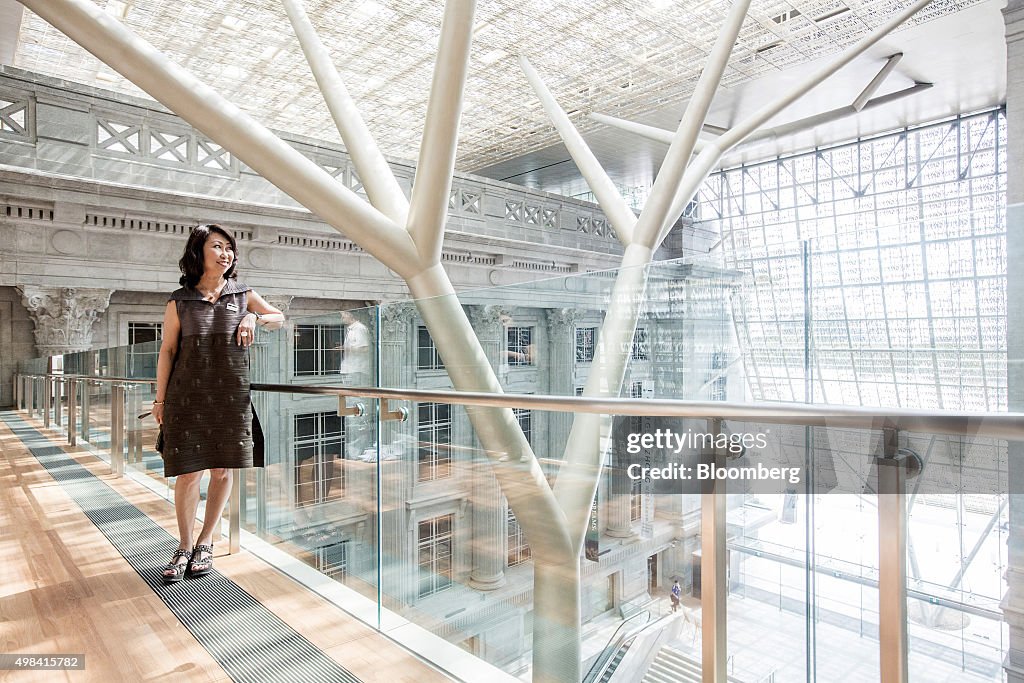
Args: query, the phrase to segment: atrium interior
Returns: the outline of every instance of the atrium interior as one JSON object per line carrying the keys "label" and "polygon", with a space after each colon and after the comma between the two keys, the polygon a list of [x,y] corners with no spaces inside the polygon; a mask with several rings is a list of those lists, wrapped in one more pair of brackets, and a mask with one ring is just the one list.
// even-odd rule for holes
{"label": "atrium interior", "polygon": [[[1023,3],[1019,0],[655,0],[646,3],[381,0],[0,0],[0,541],[9,560],[0,572],[0,666],[19,680],[138,680],[155,676],[193,680],[660,682],[1024,681],[1024,356],[1024,124]],[[168,296],[179,287],[179,258],[195,225],[220,224],[236,245],[238,278],[287,319],[281,329],[259,326],[245,358],[265,466],[233,470],[212,574],[165,585],[158,574],[175,549],[175,485],[156,446]],[[213,495],[204,480],[200,516]]]}

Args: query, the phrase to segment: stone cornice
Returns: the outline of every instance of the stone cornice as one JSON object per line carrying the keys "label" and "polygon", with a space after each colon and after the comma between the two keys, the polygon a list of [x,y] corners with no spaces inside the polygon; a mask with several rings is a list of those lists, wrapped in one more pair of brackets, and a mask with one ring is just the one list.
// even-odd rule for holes
{"label": "stone cornice", "polygon": [[[184,127],[189,125],[159,103],[146,98],[134,96],[67,81],[6,65],[0,65],[0,86],[7,86],[32,94],[39,92],[91,108],[96,103],[101,109],[126,108],[141,110],[139,114],[143,116],[156,116],[177,122]],[[600,208],[595,204],[560,195],[528,189],[522,186],[457,171],[454,176],[457,185],[459,180],[487,185],[503,191],[526,195],[541,201],[554,202],[601,214]],[[272,130],[275,135],[288,142],[347,157],[347,153],[340,141],[322,140],[295,133]],[[391,157],[384,157],[397,171],[412,174],[416,165],[412,161]]]}
{"label": "stone cornice", "polygon": [[[182,221],[184,217],[190,216],[196,219],[213,215],[233,214],[217,220],[255,228],[262,226],[290,232],[298,229],[311,238],[330,239],[347,239],[344,235],[328,227],[316,216],[304,208],[252,202],[158,189],[135,185],[54,174],[0,164],[0,198],[10,202],[24,201],[53,208],[60,202],[54,198],[55,191],[82,194],[81,201],[75,202],[89,209],[99,197],[103,198],[107,212],[141,220],[161,220],[154,217],[153,205],[165,205],[166,220]],[[501,257],[505,254],[540,257],[578,268],[582,262],[595,269],[611,268],[618,264],[620,256],[577,248],[528,242],[508,237],[472,233],[464,230],[447,230],[445,240],[448,252],[463,251],[477,253],[484,249],[499,262],[494,267],[510,267],[514,259]],[[268,244],[257,235],[252,245]],[[159,237],[174,237],[160,233],[145,233]],[[17,187],[19,191],[17,196],[9,188]],[[276,219],[288,225],[274,225]],[[134,213],[131,207],[139,207],[139,211]]]}

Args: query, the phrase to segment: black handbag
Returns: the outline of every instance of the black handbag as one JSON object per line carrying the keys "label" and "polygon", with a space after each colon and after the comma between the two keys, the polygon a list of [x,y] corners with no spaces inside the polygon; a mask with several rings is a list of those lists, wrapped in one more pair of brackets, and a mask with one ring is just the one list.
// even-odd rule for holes
{"label": "black handbag", "polygon": [[[158,433],[155,445],[155,449],[162,457],[165,445],[164,434],[162,425],[159,425]],[[151,415],[151,412],[147,412],[137,416],[137,419],[142,420]]]}

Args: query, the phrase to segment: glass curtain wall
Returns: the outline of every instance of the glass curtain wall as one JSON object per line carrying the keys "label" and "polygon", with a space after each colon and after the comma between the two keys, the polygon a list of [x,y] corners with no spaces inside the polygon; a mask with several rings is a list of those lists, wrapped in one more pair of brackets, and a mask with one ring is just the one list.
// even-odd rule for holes
{"label": "glass curtain wall", "polygon": [[[698,221],[720,228],[722,262],[746,274],[748,286],[732,305],[750,394],[753,399],[885,407],[985,411],[1006,411],[1006,300],[1005,115],[1000,109],[715,173],[702,188],[698,205]],[[951,666],[958,680],[1000,680],[1007,635],[999,608],[1006,565],[1006,442],[933,435],[902,435],[899,449],[927,467],[912,485],[908,503],[908,603],[911,679],[938,680],[940,664]],[[806,661],[819,678],[835,671],[829,655],[865,641],[871,645],[843,673],[877,679],[877,527],[869,462],[862,456],[878,449],[850,430],[818,429],[790,435],[793,441],[804,438],[818,468],[815,490],[753,500],[774,510],[776,520],[733,540],[733,550],[745,554],[739,591],[786,613],[793,633],[805,633],[805,622],[813,622]],[[785,599],[788,587],[805,582],[809,603]]]}

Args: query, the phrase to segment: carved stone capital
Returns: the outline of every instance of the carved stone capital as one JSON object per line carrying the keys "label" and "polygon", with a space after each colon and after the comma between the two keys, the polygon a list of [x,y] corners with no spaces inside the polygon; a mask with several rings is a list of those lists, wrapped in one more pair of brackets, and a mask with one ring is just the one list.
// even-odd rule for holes
{"label": "carved stone capital", "polygon": [[472,326],[482,338],[498,337],[502,327],[502,318],[511,319],[513,313],[509,307],[500,305],[469,305],[468,310],[468,317]]}
{"label": "carved stone capital", "polygon": [[94,288],[64,288],[23,285],[18,287],[25,307],[33,320],[37,351],[42,355],[55,355],[89,350],[93,335],[92,327],[98,316],[106,310],[113,290]]}
{"label": "carved stone capital", "polygon": [[287,313],[288,310],[295,297],[294,296],[277,294],[262,294],[263,299],[283,313]]}
{"label": "carved stone capital", "polygon": [[581,313],[578,309],[572,308],[557,308],[553,309],[548,309],[546,313],[549,333],[553,337],[568,335],[572,335],[576,322],[581,318]]}
{"label": "carved stone capital", "polygon": [[404,335],[408,324],[414,319],[416,313],[416,309],[414,304],[406,302],[394,303],[380,304],[380,314],[381,324],[383,328],[384,336],[389,339],[394,339],[400,335]]}

